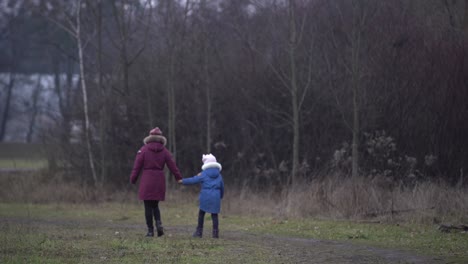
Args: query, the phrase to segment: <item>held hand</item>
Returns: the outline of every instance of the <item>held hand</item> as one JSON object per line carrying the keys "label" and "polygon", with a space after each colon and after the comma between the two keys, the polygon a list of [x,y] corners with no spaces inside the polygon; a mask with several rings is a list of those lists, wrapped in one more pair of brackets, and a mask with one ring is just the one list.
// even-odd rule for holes
{"label": "held hand", "polygon": [[201,172],[196,175],[198,176],[202,175],[201,174]]}
{"label": "held hand", "polygon": [[182,180],[180,180],[176,181],[180,184],[182,184]]}

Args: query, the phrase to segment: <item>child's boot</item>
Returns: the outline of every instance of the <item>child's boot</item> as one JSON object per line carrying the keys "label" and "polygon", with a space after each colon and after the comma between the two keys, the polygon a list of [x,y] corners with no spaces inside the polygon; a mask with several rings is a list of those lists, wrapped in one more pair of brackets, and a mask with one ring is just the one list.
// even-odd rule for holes
{"label": "child's boot", "polygon": [[219,238],[219,229],[213,229],[213,232],[212,237],[215,238]]}
{"label": "child's boot", "polygon": [[219,238],[219,223],[218,214],[212,214],[211,217],[212,215],[213,226],[213,230],[212,237],[215,238]]}
{"label": "child's boot", "polygon": [[159,237],[163,235],[164,235],[163,228],[161,221],[156,221],[157,235]]}
{"label": "child's boot", "polygon": [[202,238],[203,228],[201,228],[197,227],[196,231],[193,233],[193,237],[195,237]]}
{"label": "child's boot", "polygon": [[146,237],[154,237],[154,229],[152,228],[148,228],[148,233],[147,231]]}

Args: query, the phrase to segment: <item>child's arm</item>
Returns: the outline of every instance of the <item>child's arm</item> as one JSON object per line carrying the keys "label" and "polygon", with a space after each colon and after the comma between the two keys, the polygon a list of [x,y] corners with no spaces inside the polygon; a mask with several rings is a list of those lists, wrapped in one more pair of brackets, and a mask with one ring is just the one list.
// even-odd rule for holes
{"label": "child's arm", "polygon": [[184,178],[181,183],[185,185],[191,185],[201,183],[204,177],[203,178],[203,174],[202,173],[199,177],[198,175],[188,178]]}
{"label": "child's arm", "polygon": [[221,177],[220,195],[220,198],[223,199],[224,193],[224,183]]}

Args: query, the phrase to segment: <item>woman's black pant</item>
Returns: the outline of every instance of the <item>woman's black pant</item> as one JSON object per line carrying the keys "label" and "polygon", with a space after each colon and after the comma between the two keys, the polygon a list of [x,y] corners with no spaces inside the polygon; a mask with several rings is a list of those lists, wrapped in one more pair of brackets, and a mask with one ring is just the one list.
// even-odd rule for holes
{"label": "woman's black pant", "polygon": [[161,221],[161,217],[159,207],[158,208],[159,201],[155,200],[144,200],[145,212],[146,223],[148,228],[153,229],[154,227],[153,221],[153,217],[154,217],[155,221],[160,223]]}
{"label": "woman's black pant", "polygon": [[[205,214],[206,212],[200,209],[199,212],[198,220],[198,224],[197,228],[199,229],[202,229],[204,224],[204,220]],[[214,213],[211,214],[211,215],[213,223],[213,230],[218,230],[219,223],[218,214]]]}

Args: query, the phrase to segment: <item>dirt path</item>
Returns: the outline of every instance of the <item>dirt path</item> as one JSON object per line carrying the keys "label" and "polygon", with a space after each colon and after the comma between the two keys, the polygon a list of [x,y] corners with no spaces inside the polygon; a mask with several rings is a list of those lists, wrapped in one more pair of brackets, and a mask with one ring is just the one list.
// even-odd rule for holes
{"label": "dirt path", "polygon": [[[271,259],[276,263],[448,263],[441,259],[425,256],[417,255],[413,253],[399,250],[377,248],[368,246],[358,245],[342,242],[299,238],[270,235],[263,235],[237,231],[221,231],[221,240],[232,240],[245,242],[246,248],[236,248],[234,254],[248,254],[249,250],[248,245],[255,245],[268,250],[271,254]],[[141,225],[91,221],[73,221],[33,219],[0,217],[0,224],[27,224],[53,226],[72,227],[100,226],[113,229],[144,229]],[[175,236],[182,237],[191,235],[194,227],[182,226],[165,226],[166,236]],[[209,237],[210,228],[205,235]]]}
{"label": "dirt path", "polygon": [[[281,263],[447,263],[440,259],[424,256],[418,256],[413,253],[390,249],[384,249],[358,245],[342,242],[299,238],[270,235],[260,235],[242,232],[227,231],[221,234],[223,239],[246,241],[269,248],[277,260]],[[176,233],[186,232],[189,236],[193,228],[181,227],[173,227],[167,229]]]}
{"label": "dirt path", "polygon": [[292,263],[442,263],[442,261],[429,257],[417,256],[411,253],[394,250],[374,248],[367,246],[360,246],[342,242],[330,241],[325,241],[310,239],[303,239],[287,237],[269,236],[265,236],[260,238],[261,243],[270,244],[278,251],[278,255],[284,256],[288,259],[295,261]]}

